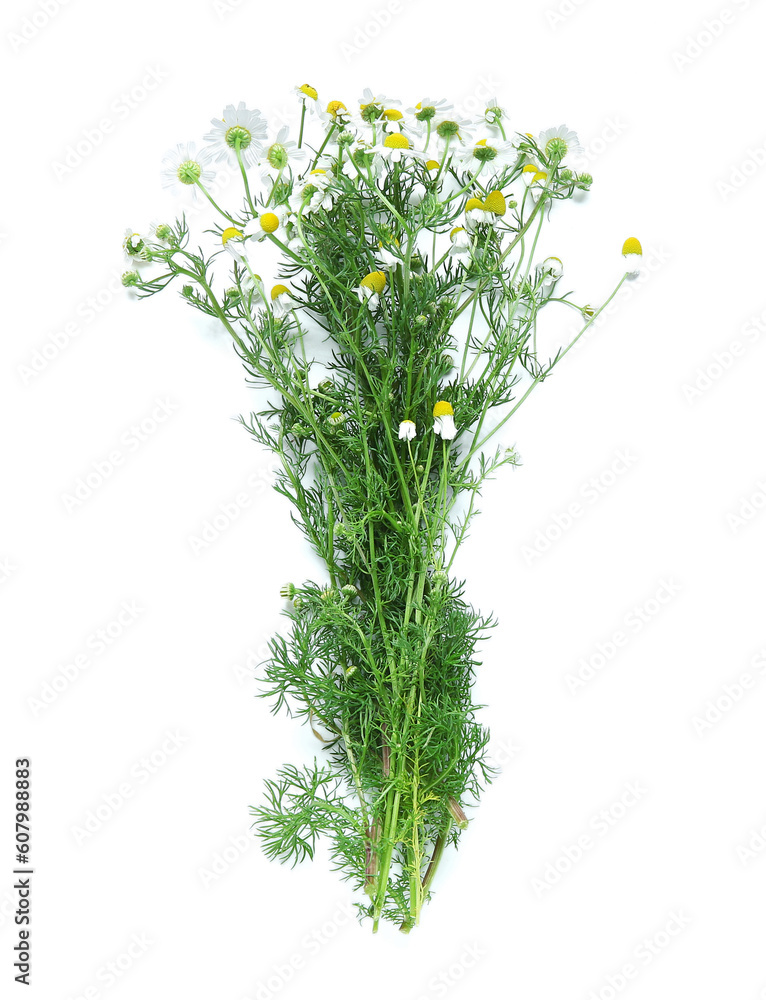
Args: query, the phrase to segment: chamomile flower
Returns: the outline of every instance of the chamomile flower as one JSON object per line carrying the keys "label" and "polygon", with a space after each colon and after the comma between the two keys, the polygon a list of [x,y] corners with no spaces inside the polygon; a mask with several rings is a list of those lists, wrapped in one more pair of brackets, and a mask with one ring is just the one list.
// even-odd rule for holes
{"label": "chamomile flower", "polygon": [[470,229],[480,224],[492,224],[496,218],[495,213],[485,205],[485,202],[478,198],[472,197],[466,202],[465,211],[466,226]]}
{"label": "chamomile flower", "polygon": [[332,187],[333,176],[331,172],[321,168],[313,170],[303,178],[303,184],[296,184],[289,200],[290,209],[296,213],[309,214],[320,209],[330,210],[339,194],[339,189]]}
{"label": "chamomile flower", "polygon": [[398,433],[398,439],[401,440],[412,441],[416,436],[417,428],[415,422],[408,419],[406,419],[400,422]]}
{"label": "chamomile flower", "polygon": [[369,273],[362,278],[360,284],[355,290],[361,303],[366,303],[370,310],[375,310],[378,306],[380,302],[380,296],[387,285],[387,280],[385,272],[381,271],[377,271]]}
{"label": "chamomile flower", "polygon": [[244,102],[240,102],[238,106],[228,105],[224,110],[222,119],[211,119],[213,129],[204,136],[216,160],[230,162],[236,166],[238,150],[245,165],[255,165],[262,152],[261,146],[267,135],[267,124],[260,111],[247,109]]}
{"label": "chamomile flower", "polygon": [[432,136],[435,135],[438,147],[443,155],[448,148],[452,150],[462,145],[473,136],[473,125],[470,120],[459,115],[453,113],[448,117],[439,116],[433,120]]}
{"label": "chamomile flower", "polygon": [[476,177],[500,173],[505,166],[515,163],[518,157],[518,152],[513,142],[482,138],[472,145],[466,145],[457,154],[461,161],[464,168]]}
{"label": "chamomile flower", "polygon": [[368,125],[374,124],[382,119],[386,119],[386,112],[398,109],[402,105],[399,100],[387,98],[384,94],[374,94],[369,87],[365,89],[359,102],[359,116],[362,122]]}
{"label": "chamomile flower", "polygon": [[358,181],[360,171],[373,179],[379,176],[382,171],[385,160],[379,156],[369,143],[361,142],[348,148],[348,155],[342,167],[342,173],[353,180]]}
{"label": "chamomile flower", "polygon": [[336,126],[343,127],[350,121],[351,113],[344,102],[337,100],[331,100],[324,109],[318,108],[317,113],[320,120],[327,124],[334,123]]}
{"label": "chamomile flower", "polygon": [[318,98],[318,94],[315,88],[308,84],[305,83],[293,88],[293,93],[308,106],[316,105]]}
{"label": "chamomile flower", "polygon": [[440,400],[435,405],[433,409],[434,425],[434,432],[445,440],[452,440],[457,433],[454,421],[454,411],[452,406],[448,401]]}
{"label": "chamomile flower", "polygon": [[428,97],[424,97],[413,107],[408,108],[406,112],[414,118],[413,128],[426,130],[429,122],[433,124],[434,119],[443,120],[450,117],[455,107],[444,99],[435,99]]}
{"label": "chamomile flower", "polygon": [[341,411],[336,411],[327,416],[327,422],[332,429],[336,429],[346,421],[346,415]]}
{"label": "chamomile flower", "polygon": [[388,269],[402,265],[401,251],[399,241],[392,238],[384,241],[379,241],[377,255],[383,266]]}
{"label": "chamomile flower", "polygon": [[425,163],[425,168],[429,179],[434,180],[439,174],[441,165],[436,159],[428,159]]}
{"label": "chamomile flower", "polygon": [[231,226],[224,229],[221,236],[222,247],[236,260],[242,264],[243,259],[243,245],[245,238],[244,233],[235,227]]}
{"label": "chamomile flower", "polygon": [[488,100],[484,115],[484,119],[487,124],[493,131],[502,134],[502,120],[506,117],[506,113],[504,109],[498,105],[496,97],[493,97]]}
{"label": "chamomile flower", "polygon": [[568,129],[564,124],[556,128],[550,128],[542,132],[538,138],[538,145],[550,163],[559,163],[567,157],[576,157],[582,155],[583,149],[575,132]]}
{"label": "chamomile flower", "polygon": [[276,284],[272,289],[270,294],[272,310],[275,315],[279,317],[285,316],[294,306],[294,300],[291,292],[289,288],[283,284]]}
{"label": "chamomile flower", "polygon": [[485,210],[491,211],[496,216],[504,216],[507,211],[507,204],[504,194],[499,190],[491,190],[484,199],[484,204]]}
{"label": "chamomile flower", "polygon": [[244,230],[244,235],[260,241],[267,236],[273,235],[284,243],[286,239],[285,224],[288,213],[287,206],[276,206],[272,208],[267,208],[258,216],[248,222]]}
{"label": "chamomile flower", "polygon": [[466,228],[458,226],[452,229],[450,235],[451,247],[449,251],[450,256],[452,256],[469,253],[471,249],[471,238],[469,233]]}
{"label": "chamomile flower", "polygon": [[302,164],[307,158],[307,151],[298,147],[297,142],[288,139],[289,127],[284,125],[279,131],[272,143],[264,145],[261,164],[265,181],[271,180],[271,172],[282,173],[288,165]]}
{"label": "chamomile flower", "polygon": [[538,280],[542,282],[545,287],[551,287],[563,276],[563,266],[562,262],[559,258],[551,256],[545,259],[536,269]]}
{"label": "chamomile flower", "polygon": [[412,147],[410,140],[407,136],[399,132],[393,132],[386,135],[385,139],[379,144],[372,148],[375,153],[391,163],[395,163],[414,158],[422,158],[423,154]]}
{"label": "chamomile flower", "polygon": [[149,249],[146,243],[146,239],[142,234],[135,232],[130,228],[126,228],[123,240],[123,250],[126,258],[136,263],[140,263],[148,261],[150,257]]}
{"label": "chamomile flower", "polygon": [[626,273],[633,275],[639,274],[642,262],[642,246],[638,239],[631,237],[624,242],[622,252],[626,265]]}
{"label": "chamomile flower", "polygon": [[179,144],[172,150],[167,153],[163,159],[162,184],[164,188],[177,188],[186,192],[190,190],[195,198],[199,196],[197,183],[207,187],[212,183],[215,177],[215,172],[210,168],[213,161],[213,155],[210,150],[204,148],[197,151],[195,142]]}

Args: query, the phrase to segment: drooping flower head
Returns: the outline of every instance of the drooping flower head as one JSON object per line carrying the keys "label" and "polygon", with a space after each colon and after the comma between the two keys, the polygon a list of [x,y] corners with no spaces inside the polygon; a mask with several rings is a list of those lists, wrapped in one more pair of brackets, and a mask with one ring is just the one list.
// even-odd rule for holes
{"label": "drooping flower head", "polygon": [[452,440],[456,434],[456,429],[454,421],[454,411],[452,406],[448,401],[440,400],[435,405],[433,409],[434,425],[434,432],[445,440]]}
{"label": "drooping flower head", "polygon": [[633,275],[638,273],[640,269],[642,261],[642,246],[638,239],[634,237],[630,237],[625,242],[623,246],[622,253],[626,263],[626,269],[627,273]]}

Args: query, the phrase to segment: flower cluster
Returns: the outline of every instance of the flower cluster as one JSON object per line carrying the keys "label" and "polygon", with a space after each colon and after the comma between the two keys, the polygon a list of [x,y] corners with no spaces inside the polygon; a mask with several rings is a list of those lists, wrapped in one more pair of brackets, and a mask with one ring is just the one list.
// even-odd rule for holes
{"label": "flower cluster", "polygon": [[[506,109],[495,98],[470,119],[444,98],[415,94],[406,102],[367,89],[355,100],[319,91],[308,83],[295,86],[295,123],[271,127],[261,111],[244,103],[227,105],[198,144],[179,143],[163,160],[162,183],[191,202],[180,218],[124,233],[123,250],[131,264],[122,281],[138,297],[151,296],[179,278],[183,299],[226,329],[253,385],[272,393],[263,409],[242,420],[251,435],[280,458],[276,489],[296,507],[294,518],[327,568],[328,581],[283,587],[292,633],[272,640],[264,677],[269,694],[311,725],[321,724],[331,764],[282,769],[253,815],[267,854],[286,860],[312,856],[317,835],[331,837],[336,865],[368,898],[359,909],[374,922],[396,920],[404,931],[416,925],[446,844],[455,844],[469,822],[462,804],[477,800],[490,769],[483,756],[488,734],[476,720],[472,692],[476,640],[490,623],[462,599],[463,587],[449,577],[457,550],[465,540],[482,484],[503,466],[520,464],[514,447],[484,448],[594,322],[622,284],[641,269],[641,244],[631,236],[616,259],[616,288],[599,309],[577,304],[563,288],[565,269],[560,257],[539,253],[541,231],[555,204],[591,188],[577,135],[564,125],[535,133],[515,130]],[[547,308],[564,309],[575,324],[569,342],[543,350]],[[206,212],[205,238],[190,238],[189,218]],[[238,190],[236,204],[222,204],[233,176]],[[458,515],[455,502],[462,492],[468,501]]]}

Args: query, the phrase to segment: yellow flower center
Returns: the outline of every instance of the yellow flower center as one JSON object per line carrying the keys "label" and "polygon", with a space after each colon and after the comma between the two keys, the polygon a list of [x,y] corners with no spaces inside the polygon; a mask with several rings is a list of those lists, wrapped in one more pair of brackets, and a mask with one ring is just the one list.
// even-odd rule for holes
{"label": "yellow flower center", "polygon": [[534,164],[528,164],[523,167],[522,173],[535,173],[538,171],[538,167]]}
{"label": "yellow flower center", "polygon": [[260,218],[260,224],[263,231],[270,234],[276,231],[279,225],[279,219],[277,215],[273,213],[263,213]]}
{"label": "yellow flower center", "polygon": [[451,230],[450,235],[450,239],[453,243],[458,234],[465,231],[464,227],[456,227]]}
{"label": "yellow flower center", "polygon": [[441,400],[436,403],[433,409],[433,417],[439,417],[449,415],[454,415],[454,411],[452,405],[447,401]]}
{"label": "yellow flower center", "polygon": [[313,169],[311,172],[312,175],[322,174],[326,174],[326,170],[324,169],[319,168],[317,169]]}
{"label": "yellow flower center", "polygon": [[225,246],[229,239],[237,237],[242,237],[243,233],[234,227],[228,227],[223,231],[222,236],[222,244]]}
{"label": "yellow flower center", "polygon": [[642,255],[642,246],[638,239],[634,237],[630,237],[624,243],[622,251],[623,254],[633,254]]}
{"label": "yellow flower center", "polygon": [[501,191],[497,190],[492,190],[487,196],[485,200],[485,208],[495,214],[501,216],[505,214],[507,208],[505,199]]}
{"label": "yellow flower center", "polygon": [[480,146],[485,146],[487,145],[487,141],[486,139],[482,139],[478,141],[475,145]]}
{"label": "yellow flower center", "polygon": [[396,109],[388,109],[384,111],[384,115],[388,120],[393,121],[397,121],[403,119],[403,114]]}
{"label": "yellow flower center", "polygon": [[299,88],[300,92],[316,101],[318,95],[317,90],[306,83]]}
{"label": "yellow flower center", "polygon": [[439,162],[432,159],[427,161],[425,165],[427,170],[438,170],[440,166]]}
{"label": "yellow flower center", "polygon": [[388,136],[385,140],[383,145],[388,148],[397,149],[410,149],[410,144],[408,138],[400,133],[396,133]]}
{"label": "yellow flower center", "polygon": [[385,272],[377,271],[365,275],[361,280],[361,287],[371,288],[375,293],[381,293],[385,287],[387,281]]}
{"label": "yellow flower center", "polygon": [[286,285],[281,284],[277,284],[272,288],[271,293],[271,300],[274,301],[281,295],[285,294],[289,294],[289,290]]}
{"label": "yellow flower center", "polygon": [[335,118],[342,111],[347,111],[345,104],[340,101],[336,100],[328,103],[326,110],[328,114],[330,114]]}
{"label": "yellow flower center", "polygon": [[532,182],[546,181],[547,177],[547,173],[543,171],[537,171],[532,178]]}
{"label": "yellow flower center", "polygon": [[485,203],[478,198],[472,197],[466,202],[465,209],[466,212],[476,209],[485,210]]}

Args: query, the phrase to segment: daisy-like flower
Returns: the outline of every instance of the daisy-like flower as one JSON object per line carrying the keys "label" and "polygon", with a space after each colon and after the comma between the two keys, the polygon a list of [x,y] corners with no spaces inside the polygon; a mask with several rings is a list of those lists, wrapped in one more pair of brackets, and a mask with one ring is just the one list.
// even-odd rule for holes
{"label": "daisy-like flower", "polygon": [[399,131],[387,134],[383,142],[373,147],[375,153],[391,163],[395,163],[412,158],[422,158],[423,154],[413,148],[408,137]]}
{"label": "daisy-like flower", "polygon": [[575,157],[582,155],[583,149],[575,132],[568,129],[564,124],[556,128],[551,128],[544,131],[538,136],[538,146],[550,162],[560,163],[566,156]]}
{"label": "daisy-like flower", "polygon": [[450,233],[451,248],[448,253],[452,256],[469,253],[471,248],[471,238],[469,233],[465,227],[454,227]]}
{"label": "daisy-like flower", "polygon": [[538,281],[540,279],[547,288],[553,285],[563,276],[563,266],[562,262],[559,258],[551,256],[545,259],[537,268]]}
{"label": "daisy-like flower", "polygon": [[318,94],[315,88],[308,84],[303,84],[293,88],[293,93],[294,93],[309,106],[316,103],[318,99]]}
{"label": "daisy-like flower", "polygon": [[417,429],[414,421],[406,419],[399,424],[398,436],[399,440],[411,441],[415,438]]}
{"label": "daisy-like flower", "polygon": [[280,173],[289,165],[305,162],[308,154],[304,149],[298,147],[297,142],[288,139],[289,127],[284,125],[277,134],[273,142],[264,146],[261,164],[264,169],[263,175],[266,180],[271,180],[270,171],[276,171]]}
{"label": "daisy-like flower", "polygon": [[336,411],[328,416],[327,423],[334,429],[342,425],[346,419],[346,415],[340,411]]}
{"label": "daisy-like flower", "polygon": [[385,272],[381,271],[377,271],[369,273],[362,278],[360,284],[355,290],[361,303],[366,303],[371,310],[376,309],[380,302],[380,296],[387,284],[387,278]]}
{"label": "daisy-like flower", "polygon": [[440,169],[440,162],[434,159],[428,159],[425,163],[425,168],[427,172],[429,179],[435,180],[439,173]]}
{"label": "daisy-like flower", "polygon": [[294,300],[289,288],[283,284],[276,284],[272,289],[270,294],[272,309],[275,315],[281,317],[285,316],[293,307]]}
{"label": "daisy-like flower", "polygon": [[227,252],[236,260],[242,264],[243,259],[242,246],[245,238],[244,233],[235,227],[231,226],[224,229],[221,238],[222,245]]}
{"label": "daisy-like flower", "polygon": [[145,238],[142,234],[135,232],[129,227],[125,231],[123,241],[123,250],[126,258],[136,263],[147,262],[150,258],[149,250],[147,246]]}
{"label": "daisy-like flower", "polygon": [[374,124],[380,120],[386,118],[386,113],[399,108],[402,104],[399,100],[387,98],[384,94],[374,94],[369,88],[365,88],[359,103],[359,115],[362,122],[369,125]]}
{"label": "daisy-like flower", "polygon": [[443,120],[450,117],[455,107],[444,99],[433,99],[429,97],[425,97],[413,107],[407,108],[407,114],[411,115],[417,124],[412,127],[426,129],[429,122],[433,123],[434,119]]}
{"label": "daisy-like flower", "polygon": [[434,432],[445,440],[452,440],[456,434],[456,429],[454,421],[454,411],[452,406],[448,401],[440,400],[435,405],[433,409],[434,425]]}
{"label": "daisy-like flower", "polygon": [[507,209],[507,205],[505,197],[500,190],[493,190],[488,193],[484,200],[484,204],[485,210],[491,211],[496,216],[505,216]]}
{"label": "daisy-like flower", "polygon": [[493,97],[488,100],[485,110],[484,119],[487,124],[498,131],[502,121],[506,114],[503,108],[499,106],[496,97]]}
{"label": "daisy-like flower", "polygon": [[454,113],[447,117],[437,117],[433,120],[432,133],[436,137],[439,150],[443,153],[447,148],[452,149],[456,148],[470,139],[473,133],[473,123],[468,119]]}
{"label": "daisy-like flower", "polygon": [[399,266],[403,263],[400,254],[400,245],[398,240],[391,238],[384,241],[379,241],[377,255],[384,267],[388,269]]}
{"label": "daisy-like flower", "polygon": [[228,105],[224,110],[222,119],[212,119],[213,129],[204,136],[205,140],[211,144],[211,149],[216,160],[225,160],[237,165],[237,149],[245,165],[254,165],[262,153],[261,145],[267,134],[267,124],[260,111],[247,109],[244,102],[240,102],[238,106]]}
{"label": "daisy-like flower", "polygon": [[528,188],[531,196],[536,200],[540,197],[544,189],[548,179],[548,175],[546,171],[535,169],[529,169],[525,167],[522,173],[522,177]]}
{"label": "daisy-like flower", "polygon": [[492,224],[496,220],[496,216],[494,212],[486,206],[485,202],[478,198],[472,197],[466,203],[465,208],[466,226],[471,229],[480,224]]}
{"label": "daisy-like flower", "polygon": [[168,152],[163,159],[162,184],[164,188],[173,188],[177,186],[180,190],[191,191],[195,197],[199,196],[197,186],[198,182],[207,188],[213,181],[216,173],[210,168],[213,161],[213,155],[210,150],[206,149],[197,150],[194,142],[177,145],[175,149]]}
{"label": "daisy-like flower", "polygon": [[508,141],[499,141],[492,139],[481,139],[472,146],[464,146],[458,154],[464,168],[476,176],[499,173],[504,166],[515,163],[518,157],[518,152],[514,144]]}
{"label": "daisy-like flower", "polygon": [[303,179],[305,183],[296,185],[289,201],[289,207],[293,212],[307,215],[320,209],[329,210],[331,209],[338,194],[338,189],[331,186],[333,176],[330,171],[319,168],[312,171]]}
{"label": "daisy-like flower", "polygon": [[634,237],[630,237],[625,242],[623,246],[622,252],[626,265],[626,272],[631,275],[635,275],[639,273],[642,262],[642,246],[638,239]]}
{"label": "daisy-like flower", "polygon": [[263,213],[248,222],[244,230],[244,235],[260,241],[266,236],[273,235],[284,243],[286,239],[285,224],[288,213],[287,206],[276,206],[271,209],[267,208]]}
{"label": "daisy-like flower", "polygon": [[359,180],[359,170],[369,175],[374,179],[380,175],[385,161],[378,155],[368,143],[361,142],[348,148],[348,155],[342,167],[342,173],[353,180]]}
{"label": "daisy-like flower", "polygon": [[350,122],[351,114],[345,103],[339,100],[332,100],[326,106],[324,110],[317,108],[318,117],[326,124],[332,122],[341,128]]}

